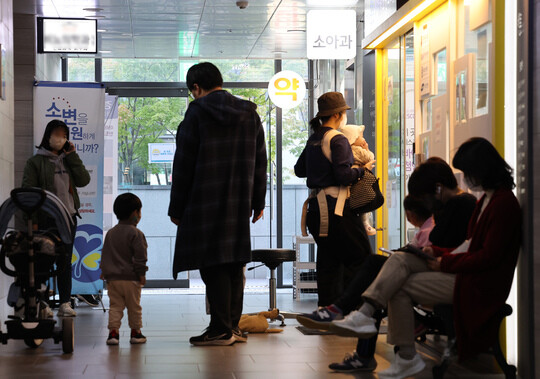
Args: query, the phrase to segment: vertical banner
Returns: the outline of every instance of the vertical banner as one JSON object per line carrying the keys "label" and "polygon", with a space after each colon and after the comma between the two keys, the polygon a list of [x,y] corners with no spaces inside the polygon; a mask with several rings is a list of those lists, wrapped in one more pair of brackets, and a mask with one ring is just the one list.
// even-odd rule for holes
{"label": "vertical banner", "polygon": [[34,88],[34,144],[39,145],[47,123],[54,119],[62,120],[67,124],[70,130],[68,138],[75,146],[77,152],[90,174],[91,179],[89,185],[77,189],[81,203],[79,212],[83,219],[78,219],[78,225],[74,245],[72,260],[72,294],[98,294],[103,287],[103,282],[99,279],[100,273],[99,267],[103,238],[103,196],[104,174],[103,170],[104,150],[104,118],[105,94],[103,86],[97,83],[41,82],[37,82]]}
{"label": "vertical banner", "polygon": [[113,203],[117,195],[118,181],[118,172],[117,168],[118,156],[118,96],[105,95],[105,113],[104,136],[104,174],[103,197],[103,230],[105,234],[110,229],[116,224],[116,218],[113,211]]}

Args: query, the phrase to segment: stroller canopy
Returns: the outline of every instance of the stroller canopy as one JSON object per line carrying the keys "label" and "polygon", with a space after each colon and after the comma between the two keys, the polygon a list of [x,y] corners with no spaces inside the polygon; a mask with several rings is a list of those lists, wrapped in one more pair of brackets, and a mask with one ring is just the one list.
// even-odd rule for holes
{"label": "stroller canopy", "polygon": [[0,209],[0,236],[3,236],[6,231],[8,224],[10,220],[17,210],[25,211],[25,208],[33,208],[34,205],[39,203],[44,193],[45,195],[44,201],[38,209],[44,212],[54,219],[61,239],[66,244],[72,243],[71,236],[71,231],[74,226],[73,220],[65,206],[59,198],[51,192],[37,188],[18,188],[11,191],[11,197],[4,201]]}

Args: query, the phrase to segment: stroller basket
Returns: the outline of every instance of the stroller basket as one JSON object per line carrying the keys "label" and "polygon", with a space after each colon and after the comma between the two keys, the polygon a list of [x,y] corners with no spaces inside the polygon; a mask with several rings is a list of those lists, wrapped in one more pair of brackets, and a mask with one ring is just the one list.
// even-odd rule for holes
{"label": "stroller basket", "polygon": [[[43,233],[39,232],[33,235],[34,262],[36,281],[46,281],[51,274],[51,268],[53,264],[57,262],[58,257],[65,254],[63,247],[59,238],[51,232]],[[29,259],[28,253],[29,246],[27,234],[19,231],[11,231],[6,234],[2,247],[1,256],[3,260],[8,259],[15,269],[15,272],[8,269],[2,270],[11,276],[23,276],[28,275]]]}

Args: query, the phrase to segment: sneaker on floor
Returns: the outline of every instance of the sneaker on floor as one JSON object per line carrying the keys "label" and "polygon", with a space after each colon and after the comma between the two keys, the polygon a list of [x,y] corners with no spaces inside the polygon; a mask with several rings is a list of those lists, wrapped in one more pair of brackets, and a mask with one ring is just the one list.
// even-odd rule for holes
{"label": "sneaker on floor", "polygon": [[297,321],[304,326],[311,329],[328,330],[331,322],[335,320],[339,320],[343,319],[342,313],[337,312],[333,312],[327,307],[321,307],[310,314],[306,313],[302,314],[296,316]]}
{"label": "sneaker on floor", "polygon": [[231,332],[227,333],[217,333],[210,331],[208,328],[202,335],[198,336],[191,337],[189,341],[192,345],[199,346],[228,346],[234,344],[235,338]]}
{"label": "sneaker on floor", "polygon": [[360,358],[356,352],[347,353],[343,361],[338,363],[331,363],[328,367],[333,371],[346,373],[350,372],[367,371],[373,371],[377,368],[377,363],[374,357],[368,358]]}
{"label": "sneaker on floor", "polygon": [[70,302],[66,302],[61,304],[57,313],[57,316],[60,317],[74,317],[77,315],[76,311],[72,309]]}
{"label": "sneaker on floor", "polygon": [[119,334],[117,330],[111,330],[108,336],[106,343],[108,345],[118,345],[119,343]]}
{"label": "sneaker on floor", "polygon": [[131,332],[130,343],[133,344],[141,344],[146,343],[147,340],[140,330],[139,331],[132,329]]}
{"label": "sneaker on floor", "polygon": [[417,353],[410,361],[400,357],[398,353],[395,353],[395,358],[391,365],[388,369],[378,373],[379,378],[398,379],[409,377],[414,375],[420,372],[425,368],[425,364],[421,357]]}
{"label": "sneaker on floor", "polygon": [[232,329],[232,333],[235,340],[235,342],[247,342],[248,337],[247,333],[242,332],[240,329],[240,328],[237,327]]}
{"label": "sneaker on floor", "polygon": [[100,304],[99,302],[94,295],[86,294],[80,294],[76,295],[76,297],[78,300],[83,302],[89,305],[90,306],[99,306]]}
{"label": "sneaker on floor", "polygon": [[341,320],[335,320],[331,322],[329,330],[340,336],[349,336],[361,338],[368,338],[377,334],[376,324],[376,320],[363,314],[361,311],[354,311]]}

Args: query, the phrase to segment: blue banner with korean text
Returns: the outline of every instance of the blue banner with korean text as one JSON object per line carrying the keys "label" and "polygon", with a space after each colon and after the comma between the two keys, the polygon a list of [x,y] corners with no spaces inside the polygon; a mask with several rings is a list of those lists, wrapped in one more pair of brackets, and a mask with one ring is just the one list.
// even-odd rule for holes
{"label": "blue banner with korean text", "polygon": [[34,89],[34,145],[39,145],[47,123],[54,119],[58,119],[64,121],[70,129],[68,138],[75,146],[77,152],[90,174],[91,179],[89,185],[77,189],[80,198],[81,206],[79,210],[82,219],[78,219],[78,225],[74,245],[72,260],[72,294],[99,294],[103,288],[103,282],[99,279],[100,275],[99,265],[103,240],[103,204],[104,121],[105,91],[103,85],[98,83],[50,82],[36,82]]}

